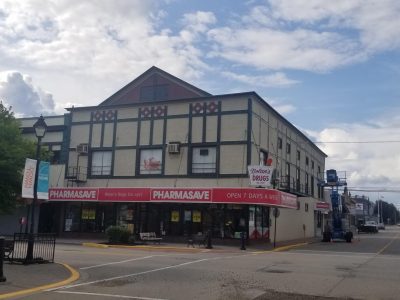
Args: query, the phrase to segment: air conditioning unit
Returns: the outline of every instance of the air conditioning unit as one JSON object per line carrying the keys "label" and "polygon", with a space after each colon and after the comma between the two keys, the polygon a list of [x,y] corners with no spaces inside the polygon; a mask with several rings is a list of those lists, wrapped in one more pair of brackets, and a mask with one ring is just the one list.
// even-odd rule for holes
{"label": "air conditioning unit", "polygon": [[89,148],[88,144],[81,144],[77,145],[77,146],[76,150],[78,154],[87,154],[88,152],[88,148]]}
{"label": "air conditioning unit", "polygon": [[179,154],[180,152],[180,143],[169,143],[168,146],[168,153],[173,154]]}

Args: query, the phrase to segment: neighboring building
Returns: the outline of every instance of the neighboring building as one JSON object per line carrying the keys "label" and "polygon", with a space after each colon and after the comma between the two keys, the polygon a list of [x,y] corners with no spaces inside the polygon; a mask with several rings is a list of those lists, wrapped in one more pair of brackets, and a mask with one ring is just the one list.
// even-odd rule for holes
{"label": "neighboring building", "polygon": [[356,217],[356,221],[357,225],[366,223],[365,222],[365,221],[372,220],[377,220],[376,216],[374,216],[374,211],[375,203],[371,202],[368,197],[363,195],[361,196],[355,195],[350,198],[354,201],[355,205],[354,213]]}
{"label": "neighboring building", "polygon": [[[236,238],[241,231],[245,231],[250,239],[268,240],[274,230],[272,207],[280,207],[280,215],[277,221],[277,241],[315,236],[321,216],[316,204],[323,196],[323,190],[317,184],[323,179],[326,155],[301,132],[278,113],[255,92],[219,95],[212,95],[189,84],[154,66],[97,106],[73,108],[64,116],[56,135],[46,136],[44,142],[57,152],[57,163],[51,170],[50,202],[41,205],[39,231],[56,231],[60,236],[94,235],[103,233],[108,226],[116,224],[126,226],[134,233],[152,231],[172,238],[211,230],[214,238]],[[249,187],[248,166],[272,164],[275,169],[273,182],[274,190]],[[50,123],[53,117],[46,117],[46,122]]]}

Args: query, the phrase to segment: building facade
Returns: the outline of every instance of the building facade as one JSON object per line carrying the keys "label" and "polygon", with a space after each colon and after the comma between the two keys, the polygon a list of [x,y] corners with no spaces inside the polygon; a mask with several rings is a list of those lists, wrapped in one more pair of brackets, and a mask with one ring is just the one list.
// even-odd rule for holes
{"label": "building facade", "polygon": [[[53,151],[59,151],[51,169],[49,202],[41,204],[39,231],[56,231],[62,236],[102,235],[109,225],[123,225],[135,233],[152,231],[170,238],[179,237],[211,230],[214,238],[228,239],[237,238],[243,230],[249,239],[270,240],[276,222],[276,241],[316,236],[321,216],[317,203],[323,198],[323,192],[318,183],[323,177],[326,155],[301,132],[272,108],[269,104],[254,92],[219,95],[212,95],[153,66],[133,81],[97,106],[72,108],[62,118],[64,122],[60,127],[54,127],[54,135],[45,141]],[[249,185],[248,165],[271,165],[274,169],[271,188],[260,188]],[[272,210],[275,206],[280,209],[280,216],[275,222]]]}

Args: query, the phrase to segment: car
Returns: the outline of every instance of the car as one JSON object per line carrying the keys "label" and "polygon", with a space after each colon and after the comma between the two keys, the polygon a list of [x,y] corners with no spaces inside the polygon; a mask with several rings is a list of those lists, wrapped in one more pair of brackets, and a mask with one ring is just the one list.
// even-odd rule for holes
{"label": "car", "polygon": [[383,223],[378,223],[378,229],[386,230],[385,229],[385,224]]}
{"label": "car", "polygon": [[358,233],[363,232],[373,233],[377,233],[379,231],[377,222],[375,221],[365,221],[365,223],[364,224],[359,226],[358,229]]}

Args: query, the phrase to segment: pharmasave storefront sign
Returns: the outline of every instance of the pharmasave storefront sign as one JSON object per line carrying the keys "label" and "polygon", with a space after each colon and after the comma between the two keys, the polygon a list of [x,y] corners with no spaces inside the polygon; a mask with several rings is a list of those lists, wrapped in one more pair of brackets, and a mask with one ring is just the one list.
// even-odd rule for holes
{"label": "pharmasave storefront sign", "polygon": [[246,204],[256,204],[290,208],[297,209],[297,197],[294,195],[271,189],[243,188],[51,188],[49,191],[49,201],[87,201],[110,202],[162,202],[185,203],[223,203]]}

